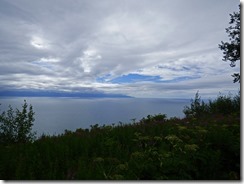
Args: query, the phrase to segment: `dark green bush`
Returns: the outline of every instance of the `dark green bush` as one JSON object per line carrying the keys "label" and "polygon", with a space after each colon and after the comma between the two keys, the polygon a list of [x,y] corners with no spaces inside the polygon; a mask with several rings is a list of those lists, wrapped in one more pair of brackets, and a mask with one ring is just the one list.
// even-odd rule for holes
{"label": "dark green bush", "polygon": [[22,110],[21,112],[18,108],[14,111],[12,107],[10,105],[7,112],[3,111],[0,115],[0,144],[22,143],[24,143],[32,141],[35,139],[35,133],[32,132],[32,128],[34,120],[34,115],[33,108],[30,104],[28,112],[28,105],[26,101],[25,100],[22,106]]}
{"label": "dark green bush", "polygon": [[199,95],[199,94],[197,91],[194,101],[192,98],[190,107],[186,105],[183,111],[186,116],[186,118],[199,118],[204,117],[215,114],[214,115],[218,114],[227,115],[235,113],[235,114],[240,115],[240,93],[233,97],[229,94],[230,95],[220,95],[214,100],[209,100],[208,104],[204,102]]}

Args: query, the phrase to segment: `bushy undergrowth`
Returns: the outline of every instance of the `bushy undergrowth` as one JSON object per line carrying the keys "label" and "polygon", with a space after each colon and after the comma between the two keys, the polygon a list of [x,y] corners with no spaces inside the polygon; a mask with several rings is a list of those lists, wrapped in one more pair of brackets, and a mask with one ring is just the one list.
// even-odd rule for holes
{"label": "bushy undergrowth", "polygon": [[234,96],[230,95],[232,94],[226,95],[220,95],[214,100],[209,100],[208,103],[204,102],[199,95],[199,93],[197,92],[194,99],[191,100],[191,104],[190,107],[188,106],[185,107],[183,111],[185,114],[187,118],[199,118],[214,115],[228,115],[233,114],[240,115],[240,92],[239,90],[239,94]]}
{"label": "bushy undergrowth", "polygon": [[[217,100],[203,106],[206,117],[198,116],[198,113],[203,113],[203,111],[196,111],[195,106],[189,107],[187,112],[197,112],[190,117],[186,112],[186,118],[173,118],[167,119],[166,115],[162,114],[156,115],[150,115],[137,122],[126,124],[121,123],[115,126],[105,125],[104,126],[94,125],[89,129],[78,129],[74,132],[66,130],[64,134],[56,136],[50,136],[44,135],[35,141],[23,144],[7,145],[0,145],[0,178],[6,180],[32,180],[36,179],[47,180],[67,180],[71,179],[78,180],[240,180],[240,120],[239,113],[240,109],[229,113],[220,112],[222,101],[217,99]],[[208,116],[210,112],[214,116]],[[204,109],[209,109],[206,113]]]}

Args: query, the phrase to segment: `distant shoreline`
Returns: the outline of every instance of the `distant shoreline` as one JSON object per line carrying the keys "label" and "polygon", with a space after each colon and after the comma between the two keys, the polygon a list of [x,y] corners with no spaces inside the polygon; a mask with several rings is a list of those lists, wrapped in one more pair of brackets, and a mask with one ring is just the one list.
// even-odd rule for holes
{"label": "distant shoreline", "polygon": [[51,91],[42,91],[37,90],[33,91],[21,90],[17,90],[9,91],[11,90],[8,90],[4,91],[0,91],[0,97],[7,97],[5,98],[12,97],[62,97],[73,98],[71,97],[78,98],[133,98],[133,97],[121,94],[116,94],[98,93],[91,93],[73,92],[69,92]]}

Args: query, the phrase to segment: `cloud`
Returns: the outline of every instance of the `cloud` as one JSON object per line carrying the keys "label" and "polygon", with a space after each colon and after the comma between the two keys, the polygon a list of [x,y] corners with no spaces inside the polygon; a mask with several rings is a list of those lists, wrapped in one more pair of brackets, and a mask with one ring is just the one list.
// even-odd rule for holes
{"label": "cloud", "polygon": [[124,83],[119,85],[115,87],[111,85],[106,87],[102,86],[97,87],[103,90],[103,91],[107,91],[115,93],[121,92],[127,95],[141,97],[146,97],[150,98],[159,97],[165,98],[170,97],[175,98],[173,97],[180,98],[189,98],[194,97],[195,93],[199,91],[202,97],[205,98],[216,97],[219,92],[227,94],[229,92],[236,94],[236,84],[230,83],[227,86],[226,81],[227,79],[231,80],[232,79],[230,75],[223,74],[219,74],[214,76],[213,80],[210,80],[208,76],[205,76],[201,78],[191,79],[192,80],[183,79],[178,81],[170,82],[166,82],[156,83],[151,81],[132,83]]}
{"label": "cloud", "polygon": [[121,93],[138,97],[157,97],[178,96],[179,92],[184,96],[194,93],[197,88],[209,95],[215,94],[221,91],[237,89],[232,83],[231,74],[239,70],[238,66],[234,68],[229,67],[227,63],[222,62],[222,52],[217,48],[221,40],[227,40],[225,29],[228,25],[230,13],[238,10],[239,1],[228,1],[214,2],[210,0],[201,2],[192,0],[164,1],[157,0],[149,1],[145,0],[135,1],[114,1],[110,0],[100,1],[96,0],[92,1],[78,1],[74,0],[70,1],[58,0],[44,1],[17,0],[9,1],[1,0],[0,5],[0,42],[0,71],[1,89],[33,89],[67,91],[99,91],[109,93]]}

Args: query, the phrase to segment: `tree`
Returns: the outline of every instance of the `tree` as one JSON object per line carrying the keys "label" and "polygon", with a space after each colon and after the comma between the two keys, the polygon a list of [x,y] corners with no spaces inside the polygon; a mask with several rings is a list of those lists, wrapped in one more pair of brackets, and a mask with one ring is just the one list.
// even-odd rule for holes
{"label": "tree", "polygon": [[[241,6],[239,4],[239,12],[235,12],[232,14],[230,14],[230,23],[229,21],[230,26],[227,28],[226,29],[227,34],[228,32],[229,41],[231,42],[224,42],[222,40],[220,45],[219,43],[219,47],[222,51],[223,49],[223,61],[229,61],[231,62],[230,66],[233,67],[237,66],[236,65],[236,61],[240,61],[240,25],[241,27],[240,18],[240,10]],[[240,84],[240,73],[235,73],[231,76],[235,77],[233,82],[239,82]]]}
{"label": "tree", "polygon": [[191,101],[191,105],[190,107],[186,106],[185,106],[183,111],[186,116],[186,118],[198,118],[202,116],[205,116],[207,112],[207,106],[204,102],[203,100],[202,102],[200,95],[199,97],[199,93],[197,90],[197,94],[196,92],[194,100],[192,98]]}
{"label": "tree", "polygon": [[35,138],[35,131],[33,134],[32,129],[33,123],[35,119],[34,118],[34,114],[32,105],[29,106],[29,112],[28,109],[28,105],[26,101],[25,100],[22,106],[22,110],[21,112],[18,108],[14,111],[12,107],[10,105],[7,112],[3,111],[0,115],[0,142],[1,144],[20,143],[24,143],[33,141]]}

